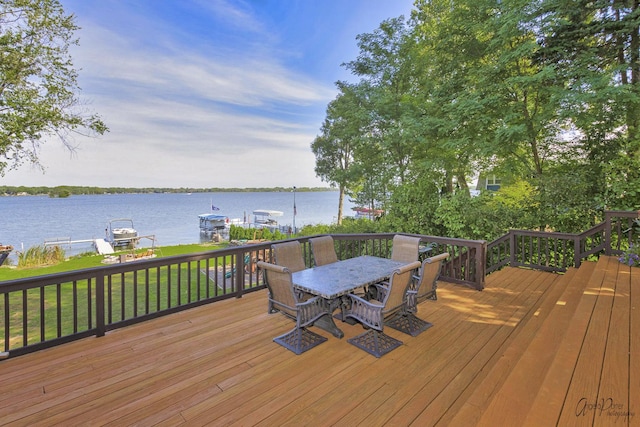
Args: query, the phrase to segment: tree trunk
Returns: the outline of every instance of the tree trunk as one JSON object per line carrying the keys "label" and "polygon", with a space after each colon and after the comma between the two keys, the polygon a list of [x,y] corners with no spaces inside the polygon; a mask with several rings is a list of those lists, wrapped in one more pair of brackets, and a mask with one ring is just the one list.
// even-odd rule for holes
{"label": "tree trunk", "polygon": [[339,204],[338,209],[337,224],[340,225],[342,224],[343,212],[344,199],[345,191],[345,187],[342,185],[340,185],[339,190]]}

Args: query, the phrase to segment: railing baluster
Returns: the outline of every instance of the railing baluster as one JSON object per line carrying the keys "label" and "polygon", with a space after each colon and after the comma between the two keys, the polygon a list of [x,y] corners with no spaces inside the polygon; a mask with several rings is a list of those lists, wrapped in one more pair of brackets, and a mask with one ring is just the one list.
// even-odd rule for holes
{"label": "railing baluster", "polygon": [[108,275],[107,278],[108,282],[107,283],[107,304],[108,302],[107,313],[108,317],[107,322],[109,324],[113,323],[113,307],[112,286],[112,275]]}
{"label": "railing baluster", "polygon": [[161,311],[161,284],[160,267],[156,267],[156,307],[157,311]]}
{"label": "railing baluster", "polygon": [[150,312],[150,294],[149,273],[149,269],[145,267],[144,272],[144,291],[145,295],[144,302],[144,314],[149,314]]}
{"label": "railing baluster", "polygon": [[[27,295],[27,291],[26,289],[22,291],[23,300],[22,307],[23,311],[22,315],[23,325],[23,346],[28,346],[28,314],[27,299],[28,301]],[[43,316],[43,313],[40,314]],[[44,327],[41,329],[44,330]]]}
{"label": "railing baluster", "polygon": [[[93,327],[93,297],[92,282],[92,278],[88,278],[86,282],[87,292],[87,327],[90,331]],[[100,292],[96,286],[96,308],[97,310],[98,304],[102,304],[102,309],[104,314],[104,276],[98,275],[96,278],[96,282],[100,277],[102,281],[102,287]],[[104,316],[103,314],[102,322],[104,323]]]}
{"label": "railing baluster", "polygon": [[176,272],[177,278],[176,276],[177,290],[177,304],[179,307],[182,303],[182,286],[181,273],[182,269],[181,268],[182,263],[178,263],[177,266]]}
{"label": "railing baluster", "polygon": [[3,296],[4,318],[4,344],[3,348],[4,348],[3,352],[8,352],[10,348],[9,343],[10,345],[10,327],[11,329],[10,315],[9,293],[4,293]]}
{"label": "railing baluster", "polygon": [[77,281],[74,280],[72,283],[73,297],[72,311],[73,323],[73,332],[76,333],[78,332],[78,296]]}
{"label": "railing baluster", "polygon": [[133,294],[133,303],[132,318],[136,318],[138,315],[138,273],[139,272],[136,271],[132,272],[133,290],[132,288]]}
{"label": "railing baluster", "polygon": [[[100,274],[96,276],[96,327],[97,331],[96,336],[100,337],[105,335],[106,331],[105,318],[105,302],[104,275]],[[91,282],[86,284],[89,291],[91,288]],[[88,314],[89,318],[91,318],[91,309]],[[111,278],[110,274],[108,277],[109,283],[110,283]],[[111,314],[109,312],[109,318],[111,318]],[[109,296],[110,298],[110,291]]]}
{"label": "railing baluster", "polygon": [[125,274],[123,271],[120,276],[120,287],[121,299],[120,303],[121,307],[121,315],[120,320],[125,320],[126,318],[126,300],[127,302],[126,295],[126,285]]}
{"label": "railing baluster", "polygon": [[62,315],[61,284],[56,284],[56,338],[62,337]]}
{"label": "railing baluster", "polygon": [[39,306],[40,314],[40,340],[45,342],[46,338],[46,318],[45,311],[46,301],[45,292],[46,288],[42,287],[40,290]]}
{"label": "railing baluster", "polygon": [[172,283],[171,266],[170,264],[166,266],[167,270],[167,283],[166,287],[167,297],[167,308],[171,308],[172,306],[171,300],[172,294],[171,296]]}

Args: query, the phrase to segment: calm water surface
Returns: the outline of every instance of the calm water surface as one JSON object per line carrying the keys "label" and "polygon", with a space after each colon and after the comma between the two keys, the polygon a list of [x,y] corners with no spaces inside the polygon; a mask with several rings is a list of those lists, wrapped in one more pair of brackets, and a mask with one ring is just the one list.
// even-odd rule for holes
{"label": "calm water surface", "polygon": [[[201,242],[197,215],[211,212],[212,203],[221,210],[213,212],[233,218],[243,219],[245,215],[253,220],[252,211],[256,209],[281,210],[285,215],[277,219],[281,225],[293,225],[293,192],[224,193],[158,194],[75,195],[68,198],[51,198],[44,196],[0,197],[0,210],[2,217],[0,224],[0,243],[12,245],[17,250],[23,250],[54,238],[67,238],[73,240],[104,238],[108,220],[118,218],[131,218],[140,235],[155,235],[156,244],[161,246]],[[314,224],[330,224],[336,221],[338,209],[338,192],[328,191],[324,192],[295,192],[295,201],[297,213],[295,219],[296,227]],[[352,215],[352,204],[345,200],[345,215]],[[150,246],[150,242],[143,239],[139,246]],[[76,250],[87,250],[90,246]]]}

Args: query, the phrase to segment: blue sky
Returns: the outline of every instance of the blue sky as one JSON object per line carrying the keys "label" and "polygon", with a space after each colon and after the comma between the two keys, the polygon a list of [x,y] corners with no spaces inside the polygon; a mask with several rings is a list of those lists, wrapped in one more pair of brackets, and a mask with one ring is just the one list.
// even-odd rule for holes
{"label": "blue sky", "polygon": [[40,156],[46,173],[27,165],[0,178],[0,185],[81,185],[115,187],[255,187],[326,186],[314,174],[315,161],[310,145],[321,127],[327,104],[336,97],[335,81],[341,80],[357,81],[340,65],[358,57],[356,35],[375,31],[383,20],[403,15],[409,18],[412,0],[60,0],[66,12],[75,14],[80,45],[72,50],[75,67],[80,68],[79,83],[83,108],[101,115],[111,132],[97,138],[75,137],[76,150],[72,155],[60,142],[53,140],[43,144]]}

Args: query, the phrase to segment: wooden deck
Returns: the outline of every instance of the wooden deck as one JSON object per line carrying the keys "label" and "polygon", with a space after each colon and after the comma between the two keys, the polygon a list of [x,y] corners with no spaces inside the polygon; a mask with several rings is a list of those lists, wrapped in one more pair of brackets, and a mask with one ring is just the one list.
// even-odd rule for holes
{"label": "wooden deck", "polygon": [[[404,345],[379,359],[322,331],[329,341],[299,356],[272,342],[272,338],[292,328],[291,321],[278,314],[267,315],[266,291],[168,316],[112,332],[105,337],[88,339],[0,362],[0,425],[202,425],[277,426],[288,425],[401,426],[405,425],[504,426],[640,425],[640,269],[622,266],[615,258],[603,257],[596,263],[588,263],[563,275],[511,268],[490,275],[482,293],[442,282],[438,300],[421,303],[418,315],[436,325],[415,338],[390,329],[386,332],[403,341]],[[348,338],[361,332],[363,328],[339,323]]]}

